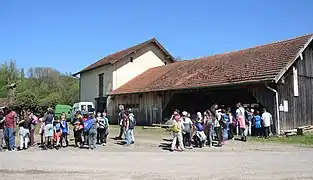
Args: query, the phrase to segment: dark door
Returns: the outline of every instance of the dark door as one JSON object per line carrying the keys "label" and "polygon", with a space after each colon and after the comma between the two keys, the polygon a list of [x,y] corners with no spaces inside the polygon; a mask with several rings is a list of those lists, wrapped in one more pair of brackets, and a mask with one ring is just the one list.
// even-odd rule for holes
{"label": "dark door", "polygon": [[107,97],[98,97],[100,98],[96,98],[96,112],[104,112],[102,111],[106,110],[107,106],[106,108],[107,102]]}

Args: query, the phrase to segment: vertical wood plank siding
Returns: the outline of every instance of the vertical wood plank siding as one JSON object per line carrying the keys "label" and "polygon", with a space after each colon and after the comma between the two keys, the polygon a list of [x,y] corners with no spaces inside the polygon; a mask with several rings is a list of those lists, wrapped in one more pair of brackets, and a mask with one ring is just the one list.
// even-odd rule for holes
{"label": "vertical wood plank siding", "polygon": [[281,120],[281,129],[285,130],[290,129],[296,128],[300,126],[313,124],[313,94],[312,90],[313,86],[313,47],[312,42],[305,50],[303,53],[303,60],[298,59],[293,65],[297,68],[298,72],[299,97],[294,97],[293,84],[293,75],[292,68],[288,71],[284,77],[284,84],[278,85],[279,99],[279,103],[283,103],[283,99],[288,101],[288,112],[280,112]]}

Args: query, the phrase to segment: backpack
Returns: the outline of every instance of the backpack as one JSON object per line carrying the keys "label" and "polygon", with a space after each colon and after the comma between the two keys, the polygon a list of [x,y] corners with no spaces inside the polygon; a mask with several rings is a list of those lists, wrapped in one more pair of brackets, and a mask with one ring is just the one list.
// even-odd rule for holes
{"label": "backpack", "polygon": [[229,117],[227,115],[221,115],[221,118],[219,122],[221,126],[221,127],[226,128],[227,126],[225,116],[227,116],[228,119]]}
{"label": "backpack", "polygon": [[93,120],[88,118],[84,123],[84,131],[85,133],[89,132],[89,131],[91,128],[93,124],[92,121]]}
{"label": "backpack", "polygon": [[134,116],[131,117],[133,118],[129,118],[129,129],[134,129],[134,127],[136,123]]}
{"label": "backpack", "polygon": [[61,127],[61,123],[59,122],[58,121],[55,125],[55,127],[56,131],[60,131]]}
{"label": "backpack", "polygon": [[62,134],[63,133],[68,133],[68,126],[66,122],[67,121],[61,121]]}
{"label": "backpack", "polygon": [[204,128],[202,124],[200,123],[196,123],[197,132],[198,131],[204,131]]}

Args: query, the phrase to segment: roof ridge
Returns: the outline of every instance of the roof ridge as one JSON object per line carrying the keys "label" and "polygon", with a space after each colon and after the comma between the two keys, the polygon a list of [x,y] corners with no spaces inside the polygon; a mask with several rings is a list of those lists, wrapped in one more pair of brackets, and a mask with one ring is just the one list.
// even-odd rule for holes
{"label": "roof ridge", "polygon": [[113,55],[117,53],[119,53],[128,49],[134,48],[134,47],[142,45],[146,43],[151,43],[149,42],[155,40],[154,36],[153,38],[149,39],[150,40],[143,41],[139,43],[132,45],[130,47],[122,49],[112,53],[107,54],[107,55],[100,59],[100,60],[106,57]]}
{"label": "roof ridge", "polygon": [[261,45],[256,45],[251,47],[245,48],[244,48],[237,50],[223,53],[211,54],[213,55],[198,57],[200,58],[190,59],[191,60],[195,60],[202,59],[210,57],[225,55],[226,55],[237,52],[245,51],[250,49],[254,49],[260,47],[268,46],[271,45],[275,45],[275,44],[287,42],[296,40],[302,38],[306,36],[313,36],[313,33],[308,33],[304,35],[298,36],[291,38],[283,40],[276,41]]}

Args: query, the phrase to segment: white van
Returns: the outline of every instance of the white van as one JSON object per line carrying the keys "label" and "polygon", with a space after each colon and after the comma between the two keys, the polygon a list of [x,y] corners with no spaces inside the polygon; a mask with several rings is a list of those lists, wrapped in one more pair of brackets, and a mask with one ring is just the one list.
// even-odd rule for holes
{"label": "white van", "polygon": [[71,119],[73,118],[77,111],[82,111],[84,108],[87,112],[91,113],[89,112],[94,112],[95,108],[93,102],[77,102],[79,103],[75,103],[72,107],[72,109],[71,113],[72,117]]}

